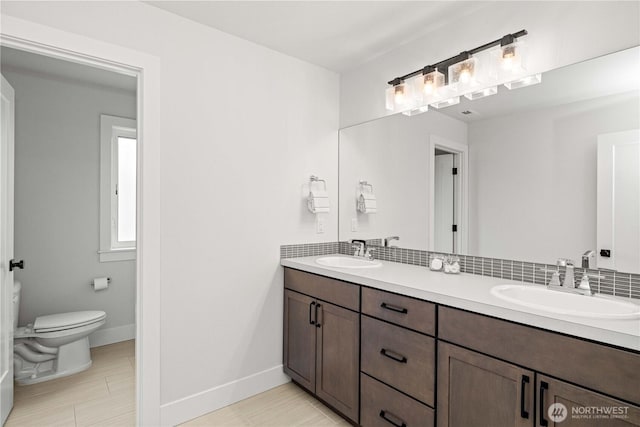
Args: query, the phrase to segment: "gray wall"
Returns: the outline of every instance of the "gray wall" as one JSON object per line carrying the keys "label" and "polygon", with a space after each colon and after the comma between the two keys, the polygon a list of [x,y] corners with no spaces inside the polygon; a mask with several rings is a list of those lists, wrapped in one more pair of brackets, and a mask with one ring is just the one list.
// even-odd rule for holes
{"label": "gray wall", "polygon": [[[115,340],[133,330],[135,298],[135,261],[99,263],[97,251],[99,246],[99,126],[100,113],[135,118],[136,104],[135,94],[116,89],[22,71],[3,69],[2,73],[14,88],[16,101],[15,148],[15,257],[25,260],[25,270],[17,272],[15,276],[23,285],[19,321],[21,325],[34,320],[36,316],[63,312],[95,309],[107,312],[107,324],[91,338],[93,344]],[[95,293],[89,285],[93,277],[107,276],[113,278],[109,289]]]}

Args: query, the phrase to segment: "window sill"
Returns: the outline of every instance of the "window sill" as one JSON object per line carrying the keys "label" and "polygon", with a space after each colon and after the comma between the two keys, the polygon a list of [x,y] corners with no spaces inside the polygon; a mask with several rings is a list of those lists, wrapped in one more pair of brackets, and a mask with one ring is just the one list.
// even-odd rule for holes
{"label": "window sill", "polygon": [[112,262],[119,261],[136,260],[136,248],[123,248],[125,249],[120,249],[104,250],[98,251],[99,257],[99,262]]}

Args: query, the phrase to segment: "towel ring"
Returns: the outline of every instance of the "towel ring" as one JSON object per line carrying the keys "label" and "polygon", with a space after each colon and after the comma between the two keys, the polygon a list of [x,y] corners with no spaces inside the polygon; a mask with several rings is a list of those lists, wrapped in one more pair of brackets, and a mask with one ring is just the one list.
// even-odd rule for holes
{"label": "towel ring", "polygon": [[370,188],[370,192],[373,193],[373,188],[372,184],[368,183],[367,181],[362,180],[358,182],[362,190],[363,187],[368,187]]}
{"label": "towel ring", "polygon": [[327,189],[326,181],[324,179],[320,179],[320,178],[314,175],[311,175],[310,178],[310,184],[314,182],[322,182],[324,187],[325,192]]}

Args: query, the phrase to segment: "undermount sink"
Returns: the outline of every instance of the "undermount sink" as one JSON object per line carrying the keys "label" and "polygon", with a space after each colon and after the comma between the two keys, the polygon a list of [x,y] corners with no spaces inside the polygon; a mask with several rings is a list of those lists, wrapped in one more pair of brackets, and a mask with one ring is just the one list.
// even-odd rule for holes
{"label": "undermount sink", "polygon": [[586,318],[615,319],[619,320],[640,318],[640,306],[633,303],[601,295],[587,296],[547,289],[546,287],[531,285],[517,285],[506,284],[495,286],[491,290],[491,294],[506,301],[519,305],[549,312]]}
{"label": "undermount sink", "polygon": [[380,261],[376,260],[370,260],[366,259],[347,256],[328,256],[316,259],[316,263],[321,265],[330,267],[349,268],[359,269],[364,268],[368,268],[379,267],[382,265]]}

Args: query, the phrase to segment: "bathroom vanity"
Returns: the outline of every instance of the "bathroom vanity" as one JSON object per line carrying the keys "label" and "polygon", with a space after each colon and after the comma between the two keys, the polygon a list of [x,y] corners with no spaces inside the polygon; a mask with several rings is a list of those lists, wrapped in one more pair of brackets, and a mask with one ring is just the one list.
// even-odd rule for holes
{"label": "bathroom vanity", "polygon": [[[285,295],[284,320],[284,370],[296,382],[354,423],[364,426],[576,426],[640,426],[640,323],[638,319],[622,320],[582,319],[513,306],[491,295],[490,289],[504,280],[470,275],[444,275],[421,267],[382,261],[382,268],[355,270],[325,267],[315,262],[318,257],[283,259]],[[551,403],[564,404],[564,420],[561,412],[549,410]],[[602,414],[613,417],[604,420]]]}

